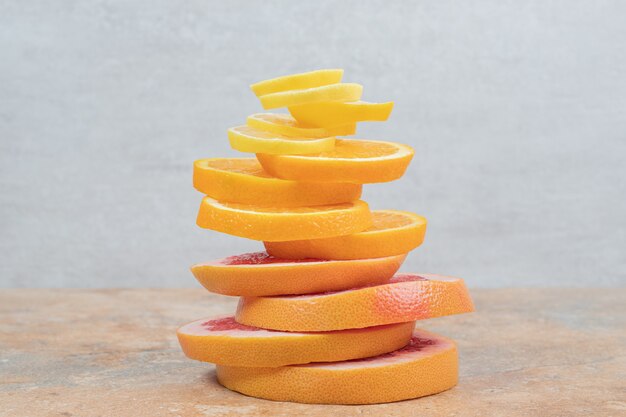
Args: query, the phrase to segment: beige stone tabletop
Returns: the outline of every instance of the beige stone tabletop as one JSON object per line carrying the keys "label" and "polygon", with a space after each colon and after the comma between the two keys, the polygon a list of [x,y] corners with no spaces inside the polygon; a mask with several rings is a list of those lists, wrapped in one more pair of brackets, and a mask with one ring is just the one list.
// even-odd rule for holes
{"label": "beige stone tabletop", "polygon": [[460,382],[456,388],[435,396],[389,404],[364,406],[336,406],[281,403],[251,398],[229,391],[216,383],[212,365],[187,360],[180,351],[175,336],[176,326],[194,319],[233,311],[236,299],[211,295],[201,289],[185,290],[27,290],[0,290],[0,417],[73,416],[132,417],[186,416],[458,416],[626,416],[626,289],[519,289],[473,290],[477,313],[425,321],[420,326],[458,340],[460,355]]}

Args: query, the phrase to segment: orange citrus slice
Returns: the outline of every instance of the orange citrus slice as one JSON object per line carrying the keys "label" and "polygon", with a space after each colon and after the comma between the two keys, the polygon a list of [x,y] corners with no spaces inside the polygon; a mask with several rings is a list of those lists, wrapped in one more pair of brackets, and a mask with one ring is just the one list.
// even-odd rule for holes
{"label": "orange citrus slice", "polygon": [[340,83],[342,79],[343,73],[343,69],[324,69],[313,71],[283,76],[258,82],[250,86],[255,95],[260,96],[290,90],[296,90],[317,87],[332,84]]}
{"label": "orange citrus slice", "polygon": [[242,297],[237,308],[236,320],[241,323],[252,326],[285,331],[325,331],[367,327],[386,324],[418,320],[473,311],[473,304],[463,280],[431,274],[397,274],[386,284],[336,292],[294,296],[254,297]]}
{"label": "orange citrus slice", "polygon": [[197,219],[197,226],[237,236],[255,240],[278,241],[319,238],[349,234],[364,230],[371,225],[371,216],[367,203],[360,200],[354,202],[323,206],[294,208],[266,207],[220,202],[209,197],[205,197],[201,203]]}
{"label": "orange citrus slice", "polygon": [[186,356],[192,359],[224,365],[252,367],[273,367],[314,362],[339,361],[367,357],[389,352],[401,348],[411,340],[414,322],[343,331],[306,333],[284,332],[271,331],[238,324],[231,315],[198,320],[183,326],[177,332],[179,342]]}
{"label": "orange citrus slice", "polygon": [[313,155],[281,155],[257,154],[257,158],[265,170],[270,174],[279,178],[304,181],[366,183],[388,182],[399,178],[403,175],[414,154],[414,150],[409,146],[391,142],[349,139],[345,140],[337,139],[333,150]]}
{"label": "orange citrus slice", "polygon": [[314,126],[326,127],[358,122],[365,121],[383,121],[387,120],[393,108],[393,102],[379,103],[375,103],[360,101],[353,102],[324,102],[310,103],[294,106],[289,106],[288,110],[295,119],[299,122]]}
{"label": "orange citrus slice", "polygon": [[322,138],[290,137],[252,128],[244,125],[235,127],[228,129],[228,137],[232,148],[239,151],[244,152],[284,155],[293,155],[318,153],[333,150],[335,145],[335,137],[330,137]]}
{"label": "orange citrus slice", "polygon": [[278,179],[267,174],[255,158],[213,158],[194,161],[193,180],[194,187],[199,191],[217,200],[222,201],[263,206],[287,207],[287,208],[338,204],[358,200],[361,194],[362,186],[357,184],[301,182]]}
{"label": "orange citrus slice", "polygon": [[252,128],[273,133],[279,135],[293,137],[316,138],[324,138],[336,136],[344,136],[353,135],[356,131],[356,123],[339,125],[331,128],[308,127],[299,123],[291,116],[287,114],[271,113],[257,113],[247,117],[247,125]]}
{"label": "orange citrus slice", "polygon": [[400,255],[381,258],[353,260],[323,260],[317,259],[287,260],[273,257],[263,252],[257,252],[233,256],[202,264],[192,266],[191,271],[199,282],[208,290],[215,293],[234,296],[264,296],[288,294],[302,294],[341,290],[362,286],[382,284],[388,282],[404,261],[405,255]]}
{"label": "orange citrus slice", "polygon": [[373,225],[365,231],[350,235],[323,239],[303,240],[284,242],[265,242],[265,248],[269,254],[279,258],[292,259],[312,258],[344,260],[349,259],[361,259],[385,257],[407,253],[422,244],[426,230],[427,221],[424,217],[408,212],[393,210],[377,210],[372,212]]}
{"label": "orange citrus slice", "polygon": [[353,83],[338,83],[317,87],[294,90],[283,91],[259,96],[259,99],[264,109],[269,109],[292,106],[309,103],[338,101],[342,102],[359,100],[362,94],[363,87],[359,84]]}
{"label": "orange citrus slice", "polygon": [[396,351],[369,358],[337,362],[316,363],[275,368],[254,368],[217,365],[217,379],[223,386],[246,395],[277,401],[287,401],[320,404],[367,404],[384,403],[416,398],[441,392],[451,388],[458,383],[458,355],[454,342],[438,335],[421,330],[415,330],[409,343],[404,347]]}

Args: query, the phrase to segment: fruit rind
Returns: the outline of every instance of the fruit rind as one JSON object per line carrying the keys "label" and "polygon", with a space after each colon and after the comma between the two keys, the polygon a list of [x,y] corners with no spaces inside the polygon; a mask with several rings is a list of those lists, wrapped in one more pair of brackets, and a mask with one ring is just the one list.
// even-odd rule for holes
{"label": "fruit rind", "polygon": [[413,322],[363,329],[334,332],[316,332],[306,333],[276,332],[260,329],[244,332],[239,331],[231,332],[210,332],[202,331],[201,324],[211,319],[207,318],[189,323],[178,329],[177,334],[181,346],[186,356],[192,359],[224,365],[251,367],[273,367],[314,362],[330,362],[361,358],[378,355],[396,350],[406,345],[410,338],[414,327]]}
{"label": "fruit rind", "polygon": [[[272,206],[288,208],[339,204],[359,200],[363,188],[360,184],[300,182],[275,178],[264,172],[261,166],[255,158],[211,158],[194,161],[193,178],[193,184],[196,189],[206,195],[219,201],[244,204],[254,204],[267,207]],[[214,166],[220,165],[233,166],[230,170]]]}
{"label": "fruit rind", "polygon": [[341,261],[318,261],[277,263],[257,265],[222,265],[217,261],[205,264],[198,264],[191,267],[191,271],[198,281],[208,290],[214,293],[232,296],[266,296],[286,294],[303,294],[342,290],[362,286],[382,284],[387,282],[400,267],[406,255],[398,255],[382,258]]}
{"label": "fruit rind", "polygon": [[421,397],[438,393],[454,387],[458,381],[458,353],[453,341],[424,331],[416,330],[414,335],[432,338],[437,341],[437,345],[427,350],[417,352],[405,361],[381,363],[372,357],[364,361],[343,362],[336,364],[315,364],[288,366],[279,368],[249,368],[222,366],[217,365],[217,379],[223,386],[246,395],[277,401],[285,401],[320,404],[366,404],[385,403]]}
{"label": "fruit rind", "polygon": [[269,241],[279,241],[305,239],[338,236],[353,233],[364,230],[371,225],[371,215],[367,203],[361,200],[335,205],[298,208],[286,212],[284,208],[250,206],[233,203],[223,203],[206,196],[201,203],[196,223],[200,227],[254,240]]}
{"label": "fruit rind", "polygon": [[313,71],[282,76],[262,81],[255,83],[250,86],[251,90],[258,96],[290,90],[311,88],[326,85],[340,83],[343,76],[343,69],[322,69]]}
{"label": "fruit rind", "polygon": [[341,260],[373,258],[391,256],[412,251],[423,243],[427,226],[427,219],[414,213],[394,210],[377,210],[372,212],[374,223],[378,213],[397,213],[408,217],[413,220],[410,224],[393,229],[371,230],[367,230],[355,234],[330,238],[281,242],[264,242],[267,252],[274,256],[286,259],[315,258]]}

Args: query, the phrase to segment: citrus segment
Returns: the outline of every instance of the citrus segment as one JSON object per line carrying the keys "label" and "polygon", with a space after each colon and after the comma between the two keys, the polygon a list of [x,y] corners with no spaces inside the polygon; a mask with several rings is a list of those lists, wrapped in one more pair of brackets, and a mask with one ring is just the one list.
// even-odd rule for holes
{"label": "citrus segment", "polygon": [[233,203],[223,203],[206,196],[202,201],[197,219],[197,226],[233,235],[255,240],[278,241],[319,238],[349,234],[364,230],[371,225],[371,216],[367,203],[360,200],[354,202],[323,206],[290,208],[272,207],[263,207]]}
{"label": "citrus segment", "polygon": [[387,120],[393,108],[394,102],[378,103],[373,103],[361,101],[353,102],[327,102],[311,103],[294,106],[290,106],[288,109],[292,116],[300,122],[313,126],[326,127],[358,122],[365,121],[383,121]]}
{"label": "citrus segment", "polygon": [[271,155],[261,153],[257,154],[257,158],[265,170],[270,174],[279,178],[304,181],[364,183],[375,183],[392,181],[401,177],[404,173],[413,156],[414,152],[412,148],[406,145],[390,142],[350,139],[345,140],[337,139],[333,150],[313,155]]}
{"label": "citrus segment", "polygon": [[352,101],[359,100],[362,94],[363,87],[359,84],[353,83],[339,83],[310,88],[284,91],[259,96],[259,99],[264,109],[271,109],[318,102]]}
{"label": "citrus segment", "polygon": [[294,90],[311,88],[326,85],[340,83],[342,79],[343,73],[343,69],[324,69],[313,71],[283,76],[258,82],[249,86],[256,96],[260,96],[290,90]]}
{"label": "citrus segment", "polygon": [[258,113],[248,116],[246,123],[250,127],[259,130],[265,131],[284,136],[293,137],[316,138],[324,138],[336,136],[342,136],[353,135],[356,131],[356,124],[354,123],[340,125],[329,128],[309,127],[301,124],[288,114],[272,113]]}
{"label": "citrus segment", "polygon": [[341,183],[328,183],[300,182],[275,178],[265,172],[256,158],[213,158],[194,161],[193,180],[194,187],[199,191],[219,201],[231,202],[264,206],[289,207],[301,207],[338,204],[357,200],[361,197],[362,186],[357,184]]}
{"label": "citrus segment", "polygon": [[262,328],[289,331],[324,331],[366,327],[424,319],[473,311],[473,304],[463,280],[431,274],[397,274],[386,284],[336,292],[296,296],[252,297],[242,297],[237,308],[236,320],[241,323]]}
{"label": "citrus segment", "polygon": [[335,141],[335,137],[318,138],[294,137],[290,137],[252,128],[248,126],[239,126],[228,129],[228,136],[230,144],[232,148],[241,152],[292,155],[317,153],[327,151],[334,149]]}
{"label": "citrus segment", "polygon": [[383,258],[340,261],[334,261],[314,259],[292,260],[279,259],[262,252],[257,252],[233,256],[207,263],[192,266],[191,270],[198,281],[208,290],[215,293],[234,296],[263,296],[285,294],[303,294],[348,289],[358,286],[375,285],[388,282],[402,264],[405,255],[392,256]]}
{"label": "citrus segment", "polygon": [[366,357],[394,351],[407,344],[411,338],[414,322],[360,329],[331,332],[299,333],[273,331],[242,325],[236,322],[231,315],[198,320],[183,326],[177,330],[178,340],[186,356],[192,359],[224,365],[250,367],[275,367],[293,364],[301,364],[313,362],[338,361]]}
{"label": "citrus segment", "polygon": [[456,385],[458,380],[458,355],[454,342],[446,338],[421,330],[415,330],[410,341],[405,347],[393,352],[369,358],[329,363],[315,363],[275,368],[249,368],[217,365],[217,379],[223,386],[247,395],[271,400],[323,404],[368,404],[392,402],[425,396],[444,391]]}
{"label": "citrus segment", "polygon": [[341,260],[374,258],[405,254],[422,244],[426,231],[427,221],[424,217],[408,212],[393,210],[377,210],[372,212],[373,225],[364,231],[351,235],[320,239],[291,241],[287,242],[265,242],[265,248],[269,254],[280,258],[291,259],[312,258]]}

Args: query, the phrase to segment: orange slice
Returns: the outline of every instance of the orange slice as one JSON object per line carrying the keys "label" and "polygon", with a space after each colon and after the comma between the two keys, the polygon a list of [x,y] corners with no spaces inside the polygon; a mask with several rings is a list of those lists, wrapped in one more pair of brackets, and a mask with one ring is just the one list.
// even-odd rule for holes
{"label": "orange slice", "polygon": [[413,322],[359,329],[331,332],[300,333],[272,331],[238,324],[233,317],[222,316],[195,321],[179,328],[177,332],[178,339],[185,355],[192,359],[224,365],[248,367],[273,367],[314,362],[338,361],[372,356],[393,351],[402,347],[410,341],[414,325]]}
{"label": "orange slice", "polygon": [[255,129],[248,126],[239,126],[228,129],[228,137],[232,148],[239,151],[244,152],[286,155],[291,155],[318,153],[334,149],[335,143],[335,137],[330,137],[322,138],[290,137]]}
{"label": "orange slice", "polygon": [[277,401],[285,401],[320,404],[367,404],[384,403],[416,398],[441,392],[451,388],[458,383],[458,355],[454,342],[446,338],[421,330],[415,330],[410,342],[405,347],[393,352],[373,357],[340,362],[315,363],[277,368],[252,368],[225,366],[217,365],[217,379],[223,386],[246,395]]}
{"label": "orange slice", "polygon": [[360,200],[354,202],[323,206],[294,208],[268,207],[219,202],[209,197],[205,197],[202,201],[197,219],[197,226],[237,236],[255,240],[278,241],[319,238],[349,234],[364,230],[371,225],[371,216],[367,203]]}
{"label": "orange slice", "polygon": [[310,103],[294,106],[290,106],[288,109],[291,114],[298,122],[307,124],[313,126],[327,127],[350,123],[354,123],[364,121],[383,121],[387,120],[393,108],[394,102],[378,103],[373,103],[361,101],[353,102],[326,102]]}
{"label": "orange slice", "polygon": [[334,150],[314,155],[281,155],[257,154],[257,158],[265,170],[270,174],[279,178],[304,181],[364,183],[375,183],[392,181],[401,177],[404,173],[414,154],[414,150],[409,146],[391,142],[349,139],[345,140],[337,139]]}
{"label": "orange slice", "polygon": [[262,252],[258,252],[232,256],[207,263],[192,266],[191,271],[199,282],[208,290],[215,293],[234,296],[263,296],[287,294],[302,294],[342,290],[362,286],[382,284],[388,282],[404,261],[405,255],[401,255],[371,259],[330,261],[317,259],[289,260],[279,259]]}
{"label": "orange slice", "polygon": [[342,101],[352,101],[359,100],[362,94],[363,87],[359,84],[353,83],[338,83],[317,87],[277,92],[260,96],[259,99],[264,109],[269,109],[292,106],[309,103]]}
{"label": "orange slice", "polygon": [[284,207],[288,208],[337,204],[354,201],[360,199],[362,186],[357,184],[341,183],[329,183],[299,182],[279,179],[271,176],[264,171],[256,158],[213,158],[194,161],[193,180],[194,187],[199,191],[219,201],[266,206]]}
{"label": "orange slice", "polygon": [[290,90],[296,90],[317,87],[332,84],[340,83],[342,79],[343,73],[343,69],[324,69],[313,71],[283,76],[255,83],[250,86],[255,95],[260,96]]}
{"label": "orange slice", "polygon": [[324,128],[308,127],[299,123],[291,116],[287,114],[273,113],[257,113],[247,117],[247,125],[255,129],[265,131],[279,135],[293,137],[318,138],[324,138],[336,136],[342,136],[353,135],[356,131],[356,123],[339,125],[331,128]]}
{"label": "orange slice", "polygon": [[235,318],[238,322],[252,326],[285,331],[325,331],[367,327],[379,325],[417,320],[473,311],[473,304],[463,280],[431,274],[397,274],[386,284],[330,293],[294,296],[254,297],[241,297]]}
{"label": "orange slice", "polygon": [[312,258],[344,260],[349,259],[361,259],[385,257],[407,253],[422,244],[426,231],[427,221],[424,217],[408,212],[392,210],[377,210],[372,212],[373,225],[365,231],[350,235],[323,239],[303,240],[284,242],[265,242],[265,248],[269,254],[279,258],[290,259]]}

